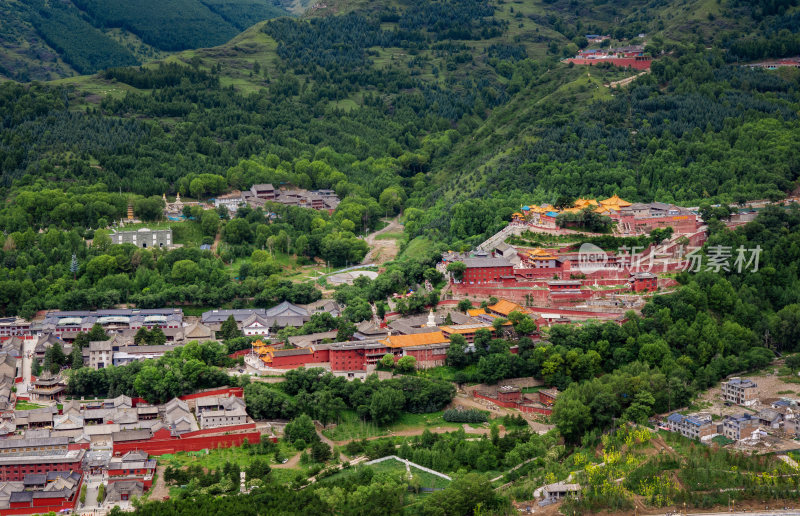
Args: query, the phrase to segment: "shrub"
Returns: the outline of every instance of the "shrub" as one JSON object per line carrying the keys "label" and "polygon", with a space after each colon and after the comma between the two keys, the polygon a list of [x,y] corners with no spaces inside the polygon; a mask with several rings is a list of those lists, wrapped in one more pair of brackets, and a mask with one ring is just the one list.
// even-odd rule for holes
{"label": "shrub", "polygon": [[449,409],[443,412],[443,419],[448,422],[471,423],[482,423],[488,421],[488,412],[476,409]]}

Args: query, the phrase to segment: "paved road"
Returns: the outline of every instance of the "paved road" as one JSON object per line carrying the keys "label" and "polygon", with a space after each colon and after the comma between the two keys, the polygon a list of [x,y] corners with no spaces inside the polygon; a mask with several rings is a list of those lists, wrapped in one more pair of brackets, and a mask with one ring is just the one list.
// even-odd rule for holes
{"label": "paved road", "polygon": [[23,339],[22,373],[23,379],[22,390],[27,393],[29,389],[31,382],[32,359],[36,343],[36,339]]}
{"label": "paved road", "polygon": [[98,510],[97,499],[98,489],[101,481],[93,480],[88,480],[85,484],[87,488],[85,502],[85,506],[80,510],[80,514],[94,513]]}

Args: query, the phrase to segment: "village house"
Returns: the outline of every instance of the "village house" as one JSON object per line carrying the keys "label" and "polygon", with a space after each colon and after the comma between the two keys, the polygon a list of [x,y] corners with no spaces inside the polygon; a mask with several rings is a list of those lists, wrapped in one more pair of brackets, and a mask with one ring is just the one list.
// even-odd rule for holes
{"label": "village house", "polygon": [[687,416],[677,413],[673,413],[666,418],[668,429],[672,432],[678,433],[690,439],[699,440],[704,437],[717,433],[717,426],[710,417],[697,415],[693,416]]}
{"label": "village house", "polygon": [[116,344],[114,340],[106,340],[104,341],[93,341],[89,343],[89,367],[96,370],[105,368],[105,367],[113,365],[113,353],[119,349],[120,344]]}
{"label": "village house", "polygon": [[774,429],[779,429],[784,419],[784,415],[777,410],[770,408],[760,410],[758,414],[759,423],[763,426],[767,428]]}
{"label": "village house", "polygon": [[581,487],[579,484],[573,483],[558,482],[558,483],[551,484],[544,487],[541,492],[545,500],[552,502],[557,501],[569,495],[574,495],[580,493]]}
{"label": "village house", "polygon": [[195,411],[198,415],[204,412],[210,411],[229,410],[236,408],[245,408],[245,401],[241,398],[234,396],[207,396],[199,398],[195,402]]}
{"label": "village house", "polygon": [[726,416],[723,420],[722,427],[724,436],[736,441],[750,436],[754,431],[758,429],[760,425],[759,418],[750,414],[746,413],[739,416]]}
{"label": "village house", "polygon": [[49,311],[42,322],[33,323],[30,328],[31,335],[41,336],[38,344],[42,344],[42,353],[58,341],[63,347],[65,340],[71,341],[81,332],[89,332],[95,324],[99,324],[108,334],[119,334],[127,340],[132,340],[132,336],[122,335],[129,330],[134,332],[143,327],[149,330],[158,327],[162,329],[169,340],[171,330],[180,330],[182,325],[183,313],[181,309],[173,308],[162,308],[158,309],[108,309],[93,311],[80,310],[76,311]]}
{"label": "village house", "polygon": [[734,404],[746,406],[753,405],[758,399],[757,384],[749,379],[742,379],[738,377],[733,377],[728,380],[721,383],[721,392],[724,401]]}
{"label": "village house", "polygon": [[115,231],[110,235],[113,244],[120,244],[129,243],[142,248],[169,248],[173,246],[172,233],[172,229],[165,229],[153,230],[149,228],[140,228],[142,229],[127,231]]}
{"label": "village house", "polygon": [[17,429],[31,429],[49,427],[53,425],[54,417],[58,411],[56,406],[48,406],[30,410],[18,410],[14,411],[14,422]]}
{"label": "village house", "polygon": [[173,434],[179,434],[195,431],[199,429],[197,423],[186,402],[177,398],[174,398],[166,404],[164,412],[164,421],[170,429]]}
{"label": "village house", "polygon": [[305,348],[309,346],[321,344],[325,342],[334,342],[338,333],[338,330],[331,330],[333,331],[320,332],[304,335],[289,337],[288,342],[292,347],[299,348]]}
{"label": "village house", "polygon": [[254,196],[260,199],[269,200],[274,200],[276,197],[276,191],[272,184],[253,184],[250,189],[250,193]]}
{"label": "village house", "polygon": [[242,192],[236,190],[230,193],[218,196],[212,200],[213,201],[215,208],[225,207],[230,214],[234,214],[238,211],[239,207],[246,204]]}
{"label": "village house", "polygon": [[241,330],[245,336],[253,336],[255,335],[268,336],[270,332],[270,327],[269,323],[265,317],[257,314],[252,314],[242,323]]}
{"label": "village house", "polygon": [[15,336],[26,335],[30,333],[31,322],[19,317],[13,316],[8,317],[0,317],[0,337]]}

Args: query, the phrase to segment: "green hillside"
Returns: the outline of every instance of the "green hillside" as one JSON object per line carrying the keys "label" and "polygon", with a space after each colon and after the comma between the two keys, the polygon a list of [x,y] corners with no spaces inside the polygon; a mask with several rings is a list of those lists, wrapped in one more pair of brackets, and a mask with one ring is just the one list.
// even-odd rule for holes
{"label": "green hillside", "polygon": [[0,4],[0,12],[3,22],[0,26],[0,76],[17,80],[45,80],[78,74],[89,74],[109,67],[134,65],[166,56],[167,52],[219,45],[226,42],[248,27],[263,20],[285,15],[287,11],[268,0],[148,0],[137,2],[82,0],[58,2],[9,0]]}
{"label": "green hillside", "polygon": [[[285,17],[257,24],[221,46],[180,52],[140,69],[115,67],[99,74],[58,80],[45,87],[27,88],[8,84],[1,92],[10,110],[0,141],[5,197],[12,199],[25,189],[37,194],[42,185],[66,190],[100,183],[103,188],[146,196],[168,193],[211,195],[257,182],[291,183],[312,188],[333,188],[376,217],[383,192],[401,198],[389,211],[405,209],[406,229],[412,238],[423,235],[436,242],[472,243],[501,226],[521,202],[551,202],[558,196],[620,194],[633,201],[661,200],[689,204],[784,196],[797,180],[798,78],[796,70],[770,72],[739,67],[740,60],[791,54],[799,44],[797,1],[769,2],[654,0],[644,5],[629,2],[506,1],[462,0],[316,3],[303,19]],[[175,46],[180,30],[167,31],[183,10],[162,13],[163,4],[146,2],[133,16],[121,2],[102,11],[95,0],[77,0],[64,10],[82,8],[95,25],[120,25],[142,45]],[[586,46],[586,33],[610,34],[612,45],[641,43],[656,59],[651,71],[623,89],[609,86],[636,73],[620,68],[569,66],[560,60]],[[95,224],[102,214],[85,219],[47,213],[11,202],[0,211],[0,223],[8,229],[52,224]],[[205,24],[218,12],[242,25],[247,4],[206,2],[207,7],[193,23]],[[90,56],[94,64],[129,58],[122,43]],[[214,176],[214,189],[189,186],[203,174]],[[360,228],[364,219],[354,212],[347,215]],[[207,37],[226,36],[224,25]],[[160,22],[145,23],[147,11]]]}

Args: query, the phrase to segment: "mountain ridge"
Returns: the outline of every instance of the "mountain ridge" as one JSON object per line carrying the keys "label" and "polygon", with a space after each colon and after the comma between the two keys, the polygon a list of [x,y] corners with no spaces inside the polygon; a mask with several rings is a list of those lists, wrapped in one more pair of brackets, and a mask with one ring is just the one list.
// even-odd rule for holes
{"label": "mountain ridge", "polygon": [[258,21],[290,14],[285,9],[266,0],[147,0],[132,7],[130,3],[120,1],[70,0],[54,3],[37,0],[26,2],[10,0],[0,7],[0,14],[5,20],[0,32],[0,77],[22,81],[47,80],[92,73],[114,66],[130,66],[166,57],[171,52],[202,47],[212,47],[225,43]]}

